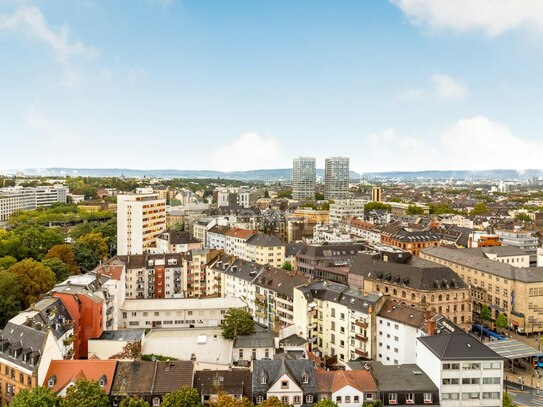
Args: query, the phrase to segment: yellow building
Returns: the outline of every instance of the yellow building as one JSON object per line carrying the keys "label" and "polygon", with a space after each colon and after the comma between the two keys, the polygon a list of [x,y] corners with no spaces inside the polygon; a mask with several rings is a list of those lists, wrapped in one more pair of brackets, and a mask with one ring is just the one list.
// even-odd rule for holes
{"label": "yellow building", "polygon": [[272,235],[256,234],[249,238],[246,244],[246,255],[245,260],[252,261],[259,264],[269,264],[274,267],[281,268],[285,261],[285,244],[278,238]]}
{"label": "yellow building", "polygon": [[303,207],[295,210],[291,215],[298,218],[304,218],[311,223],[329,223],[329,211],[321,211],[312,209],[312,208]]}

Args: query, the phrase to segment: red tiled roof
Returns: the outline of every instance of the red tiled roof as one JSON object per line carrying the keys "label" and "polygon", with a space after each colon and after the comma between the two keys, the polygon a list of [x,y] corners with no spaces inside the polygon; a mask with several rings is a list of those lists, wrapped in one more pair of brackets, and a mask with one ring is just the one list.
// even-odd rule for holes
{"label": "red tiled roof", "polygon": [[116,280],[120,280],[122,275],[123,270],[124,266],[103,265],[96,269],[96,272],[109,277],[112,279]]}
{"label": "red tiled roof", "polygon": [[235,228],[233,228],[228,231],[224,234],[227,236],[243,239],[248,239],[255,234],[254,230]]}
{"label": "red tiled roof", "polygon": [[350,386],[362,392],[377,392],[378,390],[377,385],[370,372],[366,370],[338,370],[334,371],[316,371],[315,376],[316,376],[317,388],[319,393],[333,393],[338,391],[347,386]]}
{"label": "red tiled roof", "polygon": [[74,382],[80,379],[84,379],[94,381],[99,381],[101,377],[105,375],[106,379],[104,390],[109,394],[113,381],[117,363],[117,360],[53,360],[50,364],[49,369],[45,377],[44,385],[47,386],[50,379],[56,375],[55,385],[51,388],[55,392],[59,392],[66,387],[69,383]]}

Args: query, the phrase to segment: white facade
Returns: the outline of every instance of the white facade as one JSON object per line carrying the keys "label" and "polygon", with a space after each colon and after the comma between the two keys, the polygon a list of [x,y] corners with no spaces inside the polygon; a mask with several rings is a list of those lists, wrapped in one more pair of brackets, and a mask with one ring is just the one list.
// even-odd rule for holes
{"label": "white facade", "polygon": [[336,224],[340,223],[343,217],[351,217],[355,218],[359,217],[363,217],[364,213],[364,205],[365,201],[361,200],[338,200],[331,204],[329,210],[329,222],[332,224]]}
{"label": "white facade", "polygon": [[309,157],[300,157],[293,160],[292,192],[293,199],[301,201],[308,199],[315,199],[316,170],[316,162],[315,158]]}
{"label": "white facade", "polygon": [[416,359],[418,364],[439,389],[440,393],[441,406],[446,407],[502,407],[503,377],[503,360],[497,360],[463,360],[459,359],[454,361],[440,360],[429,348],[419,341],[417,341]]}
{"label": "white facade", "polygon": [[226,246],[226,237],[224,233],[217,233],[209,231],[207,232],[206,241],[206,247],[211,248],[219,249],[220,250],[224,250]]}
{"label": "white facade", "polygon": [[156,246],[157,236],[165,230],[166,224],[165,199],[158,199],[158,194],[132,194],[130,195],[118,195],[117,200],[117,251],[119,255],[136,254],[141,254],[150,249]]}
{"label": "white facade", "polygon": [[22,210],[33,210],[39,207],[50,206],[54,203],[58,202],[62,203],[66,203],[67,196],[69,189],[62,185],[55,185],[50,187],[16,187],[0,188],[0,222],[7,221],[12,213]]}
{"label": "white facade", "polygon": [[416,348],[417,338],[421,336],[426,336],[426,332],[420,329],[381,316],[377,316],[377,352],[376,359],[386,365],[416,364]]}
{"label": "white facade", "polygon": [[228,308],[246,308],[244,302],[238,298],[210,298],[208,299],[169,299],[127,300],[123,305],[121,311],[122,315],[121,322],[121,328],[179,328],[202,327],[218,327],[221,323]]}
{"label": "white facade", "polygon": [[349,158],[345,157],[332,157],[325,160],[325,199],[340,200],[344,200],[349,198]]}

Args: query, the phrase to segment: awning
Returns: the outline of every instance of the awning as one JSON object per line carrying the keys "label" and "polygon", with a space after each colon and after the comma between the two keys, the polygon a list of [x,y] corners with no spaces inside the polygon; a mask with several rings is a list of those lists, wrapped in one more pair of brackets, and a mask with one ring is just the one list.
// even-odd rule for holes
{"label": "awning", "polygon": [[543,352],[524,343],[520,341],[513,339],[485,342],[485,345],[497,353],[502,357],[510,360],[515,359],[528,358],[532,357],[543,356]]}

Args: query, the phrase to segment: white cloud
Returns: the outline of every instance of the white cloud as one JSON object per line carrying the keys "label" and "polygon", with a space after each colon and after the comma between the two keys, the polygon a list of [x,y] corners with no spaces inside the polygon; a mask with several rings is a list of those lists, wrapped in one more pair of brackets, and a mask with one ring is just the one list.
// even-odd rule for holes
{"label": "white cloud", "polygon": [[435,29],[451,29],[459,31],[467,31],[477,29],[484,31],[490,37],[497,36],[511,30],[525,27],[543,31],[543,1],[539,0],[389,0],[398,7],[415,23],[425,25]]}
{"label": "white cloud", "polygon": [[272,168],[279,168],[281,160],[280,148],[278,143],[275,139],[264,137],[254,132],[248,132],[231,142],[231,143],[220,148],[212,155],[212,160],[209,164],[210,168],[226,171],[248,170]]}
{"label": "white cloud", "polygon": [[472,118],[459,120],[455,125],[444,133],[441,138],[442,151],[441,156],[451,169],[474,169],[474,170],[503,168],[520,170],[525,169],[541,168],[541,151],[543,151],[543,142],[525,140],[515,135],[506,125],[483,116],[477,116]]}
{"label": "white cloud", "polygon": [[98,55],[98,51],[94,48],[85,45],[79,41],[70,40],[70,31],[67,24],[56,30],[50,26],[39,8],[34,6],[30,6],[18,9],[13,15],[0,15],[0,30],[5,30],[15,32],[20,32],[47,45],[54,51],[57,61],[63,68],[67,76],[67,85],[73,85],[79,81],[73,67],[73,58],[80,57],[90,60],[94,58]]}
{"label": "white cloud", "polygon": [[437,98],[446,100],[451,99],[461,99],[469,96],[469,90],[465,85],[451,77],[447,75],[443,74],[434,74],[431,79],[434,86],[434,91]]}

